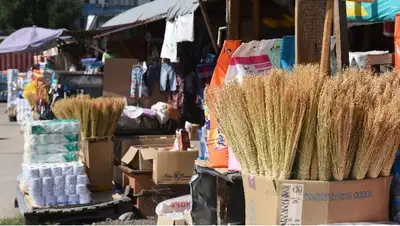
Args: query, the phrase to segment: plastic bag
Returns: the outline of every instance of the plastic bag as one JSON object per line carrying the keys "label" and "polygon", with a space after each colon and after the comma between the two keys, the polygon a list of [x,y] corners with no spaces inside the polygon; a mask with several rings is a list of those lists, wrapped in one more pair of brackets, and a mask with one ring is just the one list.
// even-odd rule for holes
{"label": "plastic bag", "polygon": [[235,52],[232,57],[227,73],[226,77],[226,81],[231,80],[236,78],[240,81],[246,74],[259,73],[272,69],[272,63],[268,54],[273,48],[274,44],[278,39],[268,39],[270,40],[252,41],[248,43],[243,43]]}
{"label": "plastic bag", "polygon": [[[225,141],[224,136],[220,131],[217,121],[214,115],[208,111],[208,107],[204,104],[204,110],[206,122],[207,136],[207,146],[209,155],[209,159],[210,167],[219,168],[227,168],[229,159],[228,147]],[[225,79],[228,69],[229,65],[232,55],[240,45],[240,41],[236,40],[227,40],[225,42],[220,55],[218,59],[216,67],[210,84],[210,88],[217,88],[221,87]]]}
{"label": "plastic bag", "polygon": [[393,176],[392,187],[391,191],[392,191],[391,197],[392,207],[392,216],[393,220],[399,223],[400,223],[400,149],[397,154],[396,159],[393,166],[392,172]]}
{"label": "plastic bag", "polygon": [[184,196],[183,196],[167,200],[164,201],[158,204],[156,208],[156,214],[159,216],[164,216],[171,219],[175,220],[179,220],[184,218],[184,214],[189,211],[191,210],[191,205],[192,199],[191,195],[186,195]]}

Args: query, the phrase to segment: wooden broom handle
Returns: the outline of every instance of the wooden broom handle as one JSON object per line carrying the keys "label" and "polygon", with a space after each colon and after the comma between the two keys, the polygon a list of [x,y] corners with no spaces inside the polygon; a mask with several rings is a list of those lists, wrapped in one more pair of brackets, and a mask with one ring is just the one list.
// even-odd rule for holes
{"label": "wooden broom handle", "polygon": [[324,73],[329,74],[330,72],[330,43],[331,39],[333,22],[333,18],[334,0],[327,0],[326,4],[326,8],[324,26],[324,30],[322,43],[321,60],[320,64],[321,72]]}

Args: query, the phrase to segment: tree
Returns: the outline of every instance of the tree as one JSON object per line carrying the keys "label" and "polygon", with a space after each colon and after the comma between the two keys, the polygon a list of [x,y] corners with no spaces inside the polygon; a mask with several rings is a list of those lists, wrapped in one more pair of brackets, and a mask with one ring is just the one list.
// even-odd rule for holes
{"label": "tree", "polygon": [[54,28],[65,28],[69,29],[73,27],[73,24],[80,15],[81,13],[82,5],[81,1],[77,0],[55,0],[55,2],[50,6],[49,11],[49,27]]}
{"label": "tree", "polygon": [[81,0],[0,0],[0,29],[5,30],[14,30],[33,25],[41,27],[52,28],[64,28],[69,29],[73,27],[75,20],[79,17],[81,8]]}

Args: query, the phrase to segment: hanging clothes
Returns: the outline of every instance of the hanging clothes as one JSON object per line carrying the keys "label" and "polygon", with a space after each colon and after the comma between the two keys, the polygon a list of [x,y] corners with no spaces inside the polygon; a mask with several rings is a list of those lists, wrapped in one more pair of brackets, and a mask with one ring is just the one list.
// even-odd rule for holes
{"label": "hanging clothes", "polygon": [[146,72],[147,70],[147,66],[145,62],[144,62],[142,66],[138,65],[133,66],[131,76],[131,83],[130,96],[134,98],[135,96],[136,98],[136,89],[138,89],[138,97],[141,98],[142,96],[143,80],[143,76]]}
{"label": "hanging clothes", "polygon": [[166,23],[165,33],[164,36],[164,40],[162,48],[160,57],[170,59],[171,62],[177,62],[178,60],[178,53],[177,55],[178,50],[177,43],[174,39],[174,23],[167,20]]}
{"label": "hanging clothes", "polygon": [[174,27],[174,31],[173,35],[175,40],[177,43],[186,41],[193,42],[194,40],[194,13],[190,13],[182,16],[178,16],[174,22],[173,21]]}
{"label": "hanging clothes", "polygon": [[178,42],[194,42],[194,12],[183,16],[179,16],[173,21],[166,21],[166,25],[164,37],[164,40],[160,57],[170,59],[172,63],[179,62],[178,57]]}
{"label": "hanging clothes", "polygon": [[154,63],[156,64],[149,65],[146,73],[144,79],[145,84],[147,88],[147,96],[151,96],[155,83],[159,83],[160,79],[161,69],[161,63]]}
{"label": "hanging clothes", "polygon": [[172,92],[176,91],[177,82],[176,78],[176,74],[171,64],[167,63],[163,63],[161,64],[160,79],[160,91],[168,91],[167,84],[169,84],[169,91],[173,91]]}
{"label": "hanging clothes", "polygon": [[168,103],[171,104],[173,108],[177,109],[181,109],[183,105],[184,101],[184,81],[180,75],[178,74],[177,73],[176,79],[176,83],[177,87],[176,91],[171,94],[169,98]]}

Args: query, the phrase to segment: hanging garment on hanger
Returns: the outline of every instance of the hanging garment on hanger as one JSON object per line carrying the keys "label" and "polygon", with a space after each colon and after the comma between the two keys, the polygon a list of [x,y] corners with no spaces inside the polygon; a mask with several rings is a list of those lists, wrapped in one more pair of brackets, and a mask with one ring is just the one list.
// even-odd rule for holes
{"label": "hanging garment on hanger", "polygon": [[164,36],[164,40],[162,48],[160,57],[170,59],[171,62],[177,62],[178,55],[177,53],[178,49],[177,47],[177,43],[174,39],[174,23],[167,20],[166,23],[165,33]]}
{"label": "hanging garment on hanger", "polygon": [[143,75],[145,74],[147,70],[147,66],[145,62],[144,62],[142,66],[138,65],[133,66],[132,70],[131,79],[131,87],[130,96],[134,98],[135,96],[136,98],[136,89],[138,89],[138,97],[141,98],[142,96],[143,79]]}
{"label": "hanging garment on hanger", "polygon": [[156,64],[149,65],[148,69],[146,73],[144,81],[146,86],[147,86],[147,96],[151,96],[155,83],[159,83],[160,79],[161,69],[161,63],[154,63]]}
{"label": "hanging garment on hanger", "polygon": [[176,91],[177,87],[176,74],[173,68],[170,64],[166,63],[162,63],[161,67],[160,78],[160,91],[166,91],[168,90],[167,85],[167,81],[169,84],[169,91],[173,91],[172,92]]}
{"label": "hanging garment on hanger", "polygon": [[189,13],[189,14],[177,17],[174,22],[174,32],[173,32],[175,39],[176,42],[183,42],[187,41],[192,42],[194,41],[194,13]]}

